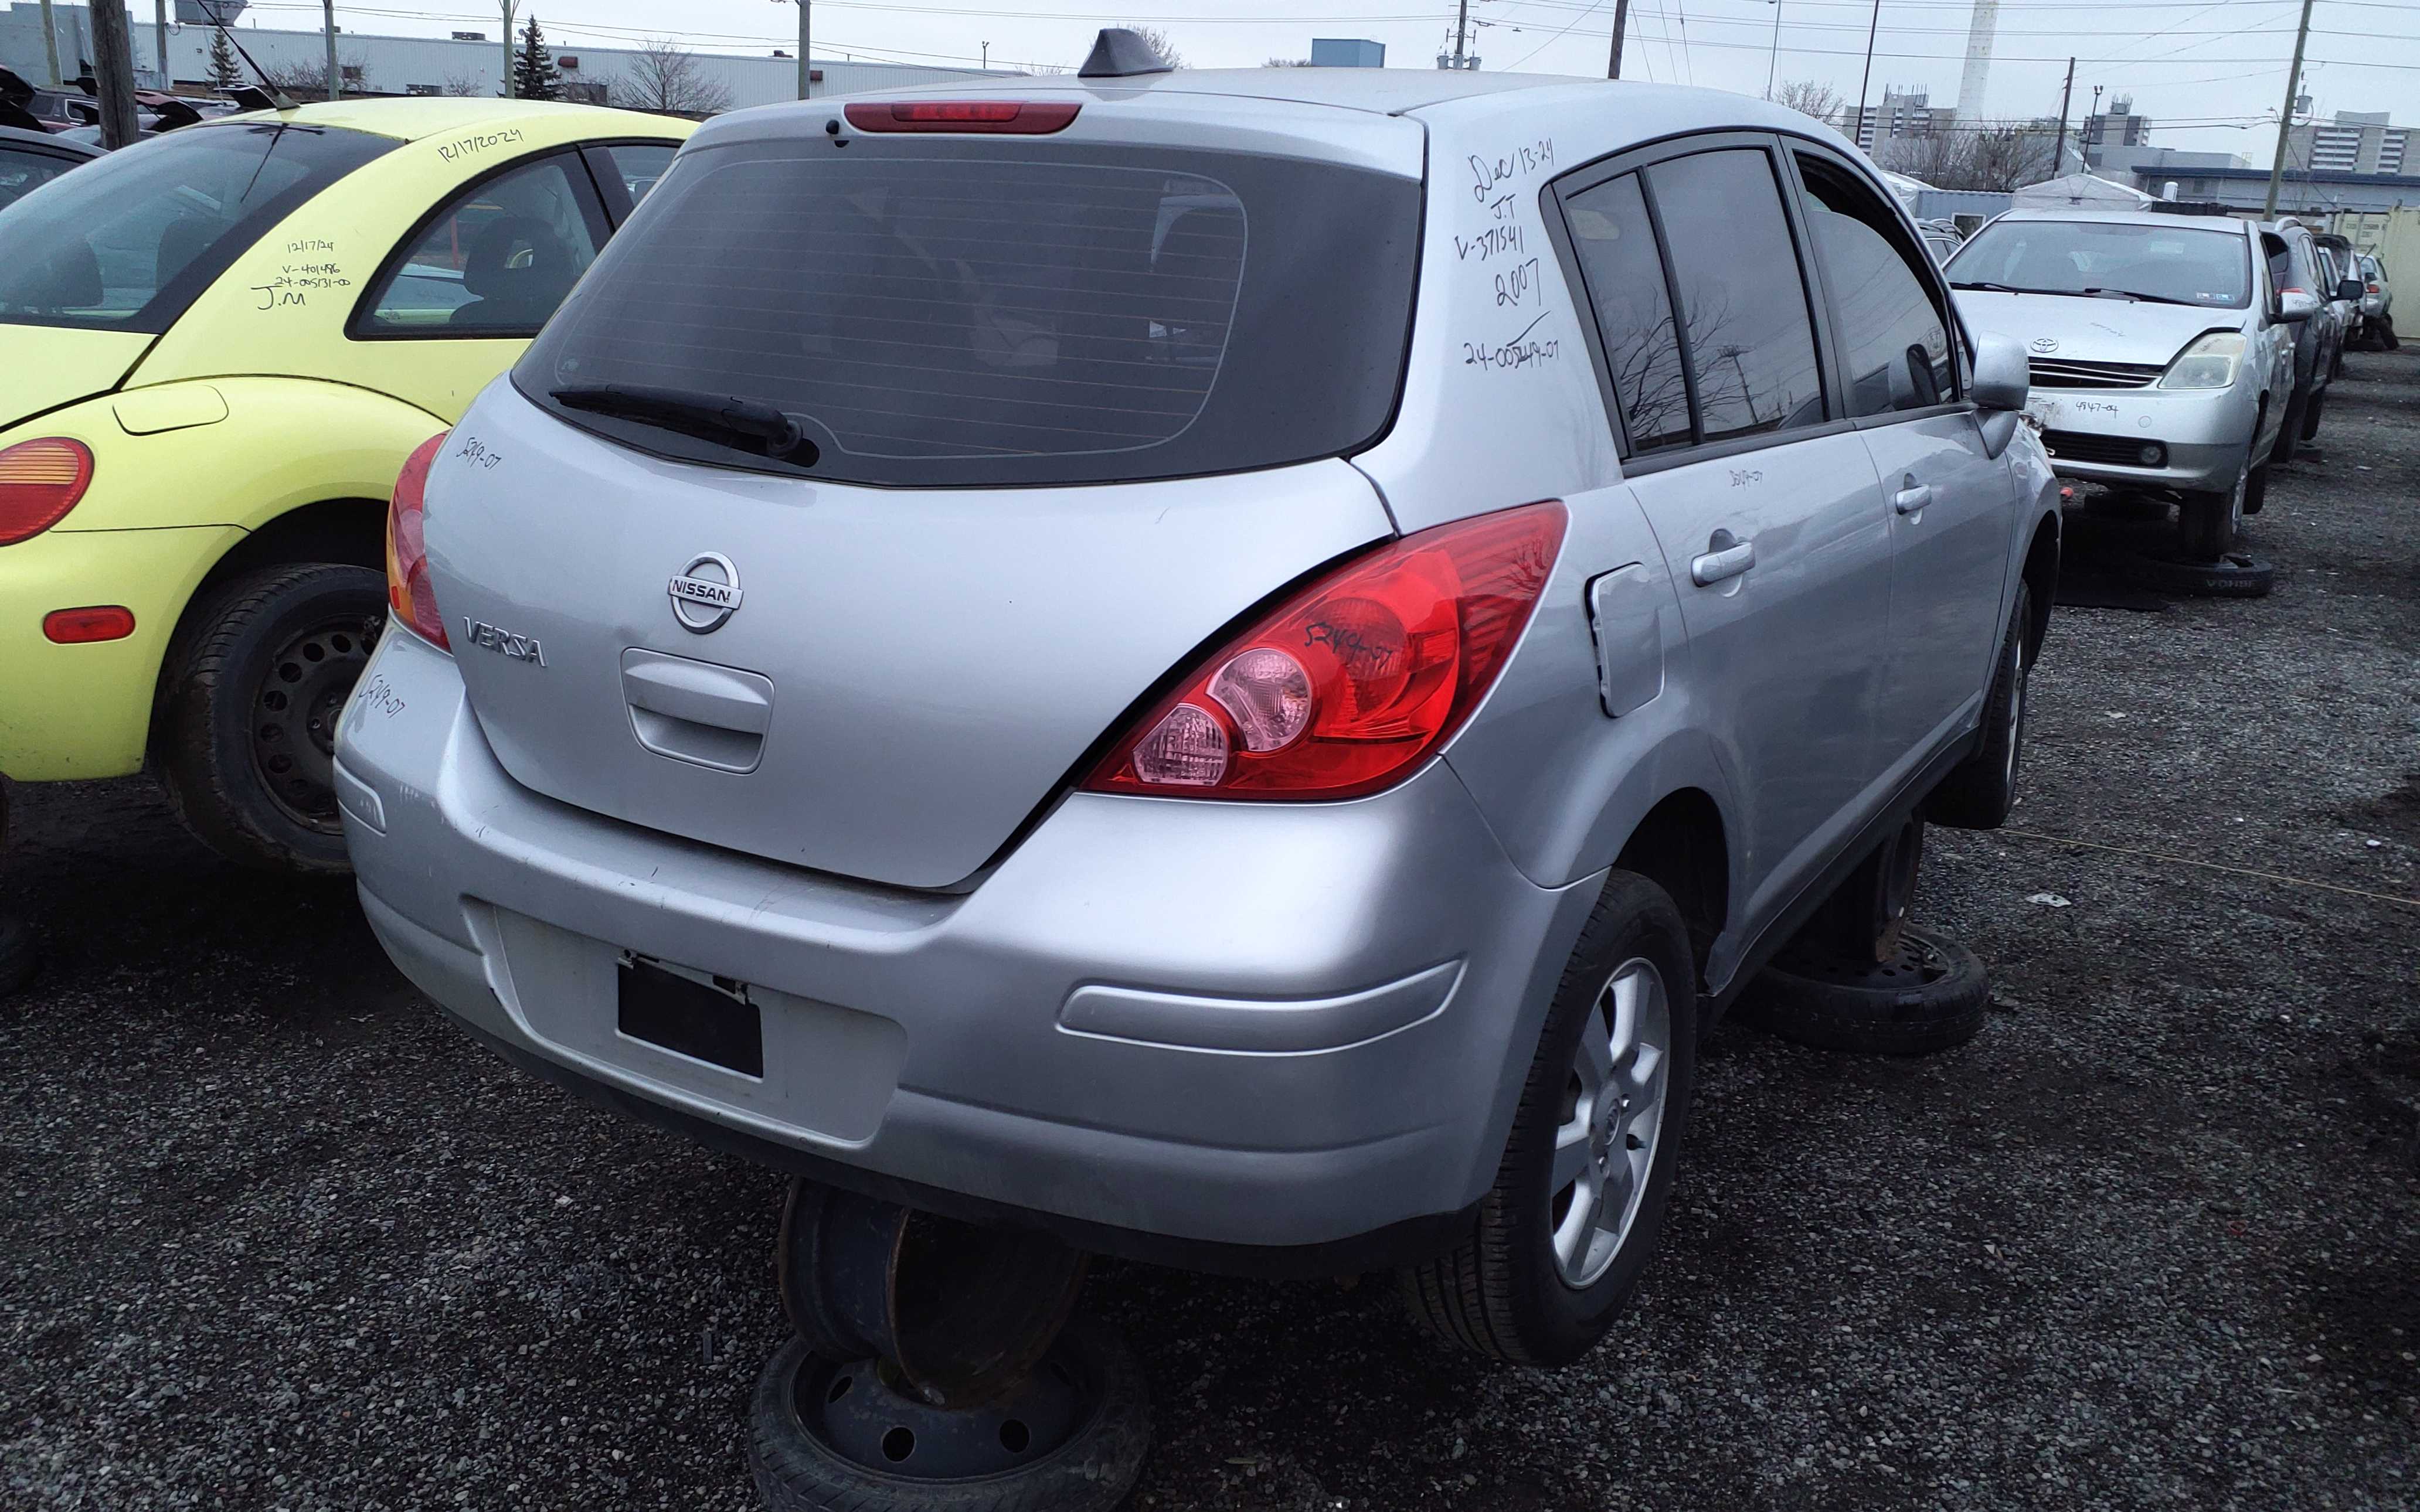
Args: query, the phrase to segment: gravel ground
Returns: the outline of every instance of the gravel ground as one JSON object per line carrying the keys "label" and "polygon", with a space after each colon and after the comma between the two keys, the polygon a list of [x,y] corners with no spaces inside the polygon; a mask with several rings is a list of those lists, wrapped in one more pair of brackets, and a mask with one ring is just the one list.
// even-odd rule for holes
{"label": "gravel ground", "polygon": [[[1159,1445],[1134,1504],[1146,1508],[2415,1507],[2420,1493],[2420,349],[2354,356],[2330,404],[2323,457],[2282,469],[2248,540],[2280,570],[2269,599],[2059,612],[2040,666],[2021,833],[1934,833],[1921,910],[1993,964],[2001,1010],[1975,1044],[1915,1062],[1823,1056],[1727,1026],[1710,1041],[1675,1212],[1636,1309],[1585,1364],[1559,1375],[1478,1366],[1424,1343],[1380,1284],[1264,1286],[1117,1265],[1090,1292],[1140,1350],[1155,1389]],[[24,1508],[750,1507],[740,1413],[779,1326],[768,1265],[779,1182],[765,1172],[588,1109],[510,1072],[446,1026],[386,964],[342,887],[233,873],[186,841],[147,787],[128,783],[19,790],[23,836],[0,876],[0,904],[35,919],[52,968],[0,1021],[0,1502]],[[2084,548],[2126,530],[2079,517]]]}

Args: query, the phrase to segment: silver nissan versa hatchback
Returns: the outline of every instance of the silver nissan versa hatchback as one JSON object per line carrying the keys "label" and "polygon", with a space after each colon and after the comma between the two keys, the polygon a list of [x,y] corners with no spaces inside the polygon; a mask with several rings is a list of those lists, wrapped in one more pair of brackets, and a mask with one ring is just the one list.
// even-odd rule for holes
{"label": "silver nissan versa hatchback", "polygon": [[2058,548],[2054,475],[2026,430],[2023,350],[1964,333],[1919,237],[1864,160],[1789,110],[1714,91],[1467,73],[1299,69],[1040,79],[742,111],[706,124],[520,363],[412,458],[391,510],[393,623],[343,719],[338,782],[367,916],[401,969],[476,1036],[537,1074],[826,1181],[978,1222],[1046,1227],[1086,1248],[1209,1269],[1309,1273],[1398,1266],[1431,1325],[1478,1350],[1544,1364],[1573,1359],[1606,1329],[1651,1254],[1673,1173],[1699,1032],[1829,892],[1912,815],[1988,827],[2006,815]]}

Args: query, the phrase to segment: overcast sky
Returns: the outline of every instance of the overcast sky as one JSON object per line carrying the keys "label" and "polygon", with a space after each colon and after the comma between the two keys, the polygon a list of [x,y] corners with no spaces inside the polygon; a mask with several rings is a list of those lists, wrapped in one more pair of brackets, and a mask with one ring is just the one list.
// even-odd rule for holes
{"label": "overcast sky", "polygon": [[[2155,118],[2154,145],[2239,152],[2265,166],[2272,148],[2300,0],[2002,0],[1986,116],[2056,116],[2068,54],[2076,54],[2073,116],[2088,113],[2096,85]],[[1305,57],[1314,37],[1367,38],[1386,44],[1390,67],[1427,67],[1452,43],[1454,0],[814,0],[814,55],[974,63],[987,41],[994,66],[1078,63],[1098,25],[1130,20],[1160,26],[1192,67],[1256,66],[1271,56]],[[1631,0],[1624,75],[1761,94],[1770,69],[1778,80],[1814,79],[1858,97],[1870,0],[1779,0],[1778,56],[1773,0]],[[2319,112],[2398,110],[2398,124],[2420,125],[2420,4],[2411,0],[2316,0],[2304,84]],[[797,8],[782,0],[523,0],[524,16],[533,3],[551,40],[604,44],[669,35],[698,50],[761,52],[797,40]],[[1614,0],[1469,0],[1472,48],[1486,69],[1604,75]],[[1869,93],[1877,102],[1885,85],[1929,87],[1935,104],[1954,103],[1962,69],[1969,0],[1883,0]],[[338,0],[338,24],[349,31],[422,34],[498,27],[498,7],[477,0]],[[252,23],[273,26],[316,25],[318,0],[253,0]]]}

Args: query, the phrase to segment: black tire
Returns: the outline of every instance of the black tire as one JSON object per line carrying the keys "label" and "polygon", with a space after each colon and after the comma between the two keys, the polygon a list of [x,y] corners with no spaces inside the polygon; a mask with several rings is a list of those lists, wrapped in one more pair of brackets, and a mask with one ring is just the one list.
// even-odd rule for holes
{"label": "black tire", "polygon": [[32,981],[37,972],[39,961],[35,939],[30,926],[21,918],[0,914],[0,998],[21,991]]}
{"label": "black tire", "polygon": [[2399,348],[2399,338],[2395,331],[2390,317],[2381,322],[2378,329],[2378,337],[2383,350],[2393,351]]}
{"label": "black tire", "polygon": [[1070,1322],[1062,1339],[1094,1381],[1092,1413],[1066,1442],[1007,1473],[929,1480],[875,1470],[844,1457],[805,1426],[799,1410],[797,1385],[801,1371],[817,1358],[812,1350],[796,1336],[785,1341],[760,1375],[750,1407],[749,1461],[756,1488],[769,1512],[1109,1512],[1123,1502],[1140,1473],[1150,1443],[1149,1399],[1140,1364],[1115,1333],[1082,1316]]}
{"label": "black tire", "polygon": [[2247,517],[2259,514],[2265,506],[2265,499],[2269,479],[2269,464],[2264,462],[2252,469],[2248,476],[2242,513]]}
{"label": "black tire", "polygon": [[2011,617],[1996,658],[1977,749],[1941,780],[1925,801],[1924,818],[1950,827],[1976,829],[1999,828],[2013,808],[2021,768],[2034,650],[2030,584],[2020,583]]}
{"label": "black tire", "polygon": [[2271,462],[2280,464],[2291,462],[2299,449],[2304,412],[2309,402],[2308,393],[2299,393],[2288,396],[2286,412],[2271,455]]}
{"label": "black tire", "polygon": [[[1678,1156],[1694,1074],[1698,1025],[1695,968],[1684,924],[1668,895],[1643,876],[1611,872],[1572,953],[1543,1029],[1495,1180],[1467,1236],[1449,1255],[1399,1273],[1400,1291],[1413,1318],[1435,1337],[1482,1357],[1528,1365],[1558,1366],[1578,1359],[1610,1329],[1653,1254]],[[1626,1170],[1622,1187],[1631,1193],[1609,1255],[1593,1262],[1576,1286],[1565,1279],[1554,1232],[1584,1189],[1554,1182],[1558,1130],[1570,1122],[1594,1124],[1595,1117],[1574,1103],[1582,1079],[1583,1033],[1608,1026],[1606,1006],[1619,971],[1637,983],[1641,964],[1653,969],[1667,1011],[1659,1119],[1645,1150],[1644,1176]],[[1626,1158],[1635,1128],[1609,1120],[1603,1137],[1578,1141],[1581,1161],[1605,1191],[1614,1159]],[[1593,1220],[1582,1213],[1582,1258],[1595,1256]]]}
{"label": "black tire", "polygon": [[2180,504],[2178,519],[2179,548],[2182,557],[2195,562],[2216,562],[2233,547],[2241,521],[2243,502],[2248,498],[2252,470],[2247,465],[2228,491],[2187,493]]}
{"label": "black tire", "polygon": [[2312,395],[2302,412],[2299,438],[2305,444],[2315,440],[2320,426],[2329,390],[2322,388]]}
{"label": "black tire", "polygon": [[2127,575],[2146,588],[2194,596],[2251,598],[2267,595],[2273,586],[2274,567],[2264,560],[2236,551],[2213,563],[2170,562],[2146,558],[2135,559],[2126,566]]}
{"label": "black tire", "polygon": [[1981,961],[1962,945],[1912,924],[1904,930],[1894,961],[1878,965],[1789,948],[1759,975],[1739,1003],[1739,1016],[1783,1038],[1816,1048],[1858,1053],[1914,1055],[1931,1053],[1965,1042],[1979,1033],[1988,1012],[1991,979]]}
{"label": "black tire", "polygon": [[373,644],[386,603],[382,575],[353,565],[306,563],[269,567],[240,576],[216,590],[186,617],[168,652],[155,748],[173,808],[196,837],[229,860],[253,866],[316,873],[341,873],[349,868],[329,771],[335,718]]}

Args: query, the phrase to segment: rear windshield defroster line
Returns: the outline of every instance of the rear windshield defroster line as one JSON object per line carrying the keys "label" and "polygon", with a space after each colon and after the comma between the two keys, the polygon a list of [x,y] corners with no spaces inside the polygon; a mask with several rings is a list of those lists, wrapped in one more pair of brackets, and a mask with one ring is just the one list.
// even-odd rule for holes
{"label": "rear windshield defroster line", "polygon": [[[844,152],[822,137],[691,150],[615,239],[513,373],[519,390],[568,422],[658,455],[768,471],[891,486],[971,486],[1146,480],[1240,471],[1348,453],[1376,439],[1390,419],[1407,344],[1421,203],[1417,181],[1359,169],[1233,152],[1090,146],[856,141]],[[796,421],[807,443],[786,454],[555,398],[606,385],[706,394],[768,406]]]}

